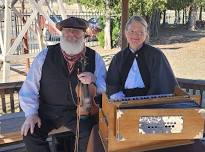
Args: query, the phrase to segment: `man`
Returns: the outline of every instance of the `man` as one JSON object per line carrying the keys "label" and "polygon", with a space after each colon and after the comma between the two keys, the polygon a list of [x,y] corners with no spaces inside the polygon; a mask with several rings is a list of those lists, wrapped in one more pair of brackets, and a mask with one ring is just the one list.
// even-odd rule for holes
{"label": "man", "polygon": [[[106,72],[105,65],[100,55],[93,50],[85,46],[84,37],[85,39],[85,33],[87,26],[86,22],[82,19],[74,17],[71,17],[58,23],[57,27],[62,33],[59,44],[50,46],[42,51],[34,60],[22,87],[19,93],[21,107],[25,113],[26,119],[22,127],[21,132],[28,152],[50,152],[49,147],[46,141],[49,132],[53,129],[61,126],[65,126],[72,130],[75,134],[76,126],[77,97],[75,89],[78,83],[86,84],[97,89],[97,94],[100,94],[105,91],[105,82]],[[86,150],[88,140],[93,124],[95,123],[94,116],[87,115],[80,118],[80,126],[79,147],[77,150],[81,152],[85,152]],[[85,72],[79,73],[80,60],[86,59]]]}
{"label": "man", "polygon": [[174,93],[174,89],[178,85],[170,65],[163,52],[156,48],[146,43],[149,36],[148,33],[148,26],[146,22],[142,17],[138,16],[132,16],[128,21],[126,25],[125,31],[125,35],[128,43],[128,47],[117,53],[113,58],[109,67],[106,80],[107,86],[107,91],[109,98],[114,99],[120,99],[125,97],[138,96],[152,95],[161,94],[167,94]]}

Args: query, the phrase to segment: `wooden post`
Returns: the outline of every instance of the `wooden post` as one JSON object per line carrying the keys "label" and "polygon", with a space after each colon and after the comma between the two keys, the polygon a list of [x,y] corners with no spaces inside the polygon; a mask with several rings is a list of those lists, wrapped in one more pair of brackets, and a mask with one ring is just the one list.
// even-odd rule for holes
{"label": "wooden post", "polygon": [[[22,28],[22,29],[18,36],[15,40],[13,44],[7,53],[8,54],[6,55],[13,54],[18,46],[21,42],[23,37],[28,29],[32,23],[32,21],[34,21],[38,13],[38,10],[39,10],[36,5],[34,5],[32,4],[36,2],[34,1],[29,0],[32,6],[33,11],[26,23]],[[43,3],[43,0],[40,0],[38,4],[37,4],[39,8]],[[54,26],[55,23],[49,18],[52,21],[50,21],[53,26]],[[59,33],[61,32],[58,29]],[[42,10],[41,11],[43,14]],[[45,16],[45,13],[44,14]]]}
{"label": "wooden post", "polygon": [[56,24],[52,21],[47,13],[45,13],[41,7],[42,4],[38,4],[43,2],[42,1],[42,0],[38,3],[34,2],[36,1],[29,0],[30,3],[33,8],[35,8],[35,10],[36,10],[42,15],[43,15],[50,25],[50,27],[51,25],[53,29],[54,28],[56,32],[60,35],[61,34],[61,30],[60,32],[56,27]]}
{"label": "wooden post", "polygon": [[127,41],[125,37],[125,33],[124,35],[125,31],[125,26],[128,19],[128,8],[129,4],[128,6],[129,0],[122,0],[122,8],[121,23],[121,49],[125,48],[126,46],[127,48]]}
{"label": "wooden post", "polygon": [[1,50],[4,49],[4,45],[2,35],[3,35],[2,32],[4,30],[0,29],[0,46]]}
{"label": "wooden post", "polygon": [[38,17],[37,32],[37,36],[39,44],[39,49],[41,50],[45,47],[44,42],[43,33],[42,29],[43,31],[43,26],[45,25],[42,25],[42,15],[41,17],[39,13],[38,12]]}
{"label": "wooden post", "polygon": [[12,1],[8,0],[5,0],[5,4],[4,25],[4,48],[2,49],[3,61],[3,82],[7,82],[9,80],[10,64],[11,63],[7,62],[6,57],[7,49],[8,51],[10,47],[11,37],[11,9],[9,7],[11,3],[10,2]]}
{"label": "wooden post", "polygon": [[[28,46],[29,48],[28,43],[28,31],[26,31],[25,35],[23,37],[23,54],[28,54],[29,53],[29,49]],[[23,19],[23,25],[27,24],[26,23],[25,15],[27,12],[27,10],[25,14],[25,5],[24,0],[22,2],[22,12],[23,16],[22,21]],[[27,73],[30,67],[30,59],[28,58],[26,58],[25,68],[25,72]]]}
{"label": "wooden post", "polygon": [[62,19],[66,19],[67,17],[65,9],[63,5],[63,1],[62,0],[58,0],[58,4],[59,8],[62,18]]}

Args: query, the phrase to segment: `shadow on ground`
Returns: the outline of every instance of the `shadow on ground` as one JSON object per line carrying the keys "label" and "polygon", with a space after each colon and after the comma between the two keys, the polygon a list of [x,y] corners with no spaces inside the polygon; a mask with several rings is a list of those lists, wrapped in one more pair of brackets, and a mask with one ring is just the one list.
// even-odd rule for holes
{"label": "shadow on ground", "polygon": [[169,25],[165,27],[161,27],[160,29],[158,38],[152,38],[150,39],[150,43],[156,45],[161,45],[177,43],[186,43],[190,42],[197,41],[201,38],[205,36],[205,29],[198,29],[195,31],[190,31],[186,29],[186,25]]}

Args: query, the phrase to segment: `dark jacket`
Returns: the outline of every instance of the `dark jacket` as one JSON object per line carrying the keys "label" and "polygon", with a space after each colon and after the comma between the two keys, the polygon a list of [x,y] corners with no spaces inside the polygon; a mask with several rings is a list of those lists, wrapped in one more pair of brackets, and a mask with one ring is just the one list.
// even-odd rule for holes
{"label": "dark jacket", "polygon": [[[107,86],[107,92],[109,96],[120,91],[123,91],[126,96],[134,96],[147,95],[162,94],[173,93],[175,88],[178,84],[168,61],[164,54],[158,49],[151,46],[147,44],[143,44],[142,49],[138,50],[136,55],[130,51],[128,47],[121,51],[116,54],[113,58],[110,65],[108,70],[106,82]],[[146,87],[141,89],[142,88],[125,89],[124,86],[126,80],[130,69],[133,63],[134,59],[136,59],[138,64],[142,79]]]}

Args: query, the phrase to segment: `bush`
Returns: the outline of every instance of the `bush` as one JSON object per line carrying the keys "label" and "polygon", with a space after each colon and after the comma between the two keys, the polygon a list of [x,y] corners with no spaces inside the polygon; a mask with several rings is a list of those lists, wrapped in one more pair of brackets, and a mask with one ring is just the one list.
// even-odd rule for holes
{"label": "bush", "polygon": [[101,29],[101,31],[97,34],[97,38],[99,42],[99,45],[104,48],[105,38],[104,40],[104,35],[105,21],[103,16],[100,16],[99,19],[99,25]]}
{"label": "bush", "polygon": [[117,17],[116,17],[112,19],[111,22],[111,35],[112,43],[111,41],[112,47],[117,47],[119,43],[120,37],[120,19]]}
{"label": "bush", "polygon": [[104,30],[103,30],[97,34],[98,42],[99,40],[99,45],[104,48],[105,39],[104,38]]}
{"label": "bush", "polygon": [[[113,17],[115,18],[111,18],[111,41],[112,47],[114,47],[118,46],[118,45],[120,38],[120,19],[117,17]],[[101,32],[98,33],[97,36],[100,46],[104,48],[104,41],[105,43],[104,35],[105,21],[103,17],[101,16],[99,21],[100,21]]]}

